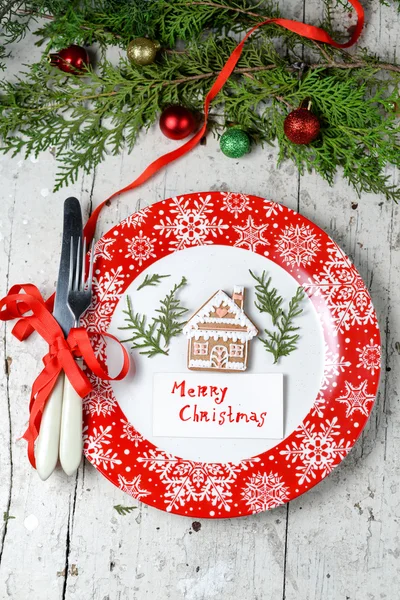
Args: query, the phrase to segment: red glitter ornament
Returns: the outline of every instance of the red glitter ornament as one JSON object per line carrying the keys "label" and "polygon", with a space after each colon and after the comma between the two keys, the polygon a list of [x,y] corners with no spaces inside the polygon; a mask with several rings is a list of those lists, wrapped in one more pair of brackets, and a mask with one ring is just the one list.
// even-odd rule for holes
{"label": "red glitter ornament", "polygon": [[300,107],[288,114],[284,122],[284,131],[287,138],[292,142],[296,144],[308,144],[317,138],[320,132],[320,122],[317,116],[312,113],[309,109]]}
{"label": "red glitter ornament", "polygon": [[85,48],[77,45],[72,45],[55,53],[51,53],[49,56],[49,61],[52,66],[55,66],[63,72],[79,74],[86,69],[89,63],[89,57]]}
{"label": "red glitter ornament", "polygon": [[163,111],[160,117],[159,123],[161,131],[167,138],[175,140],[181,140],[193,133],[196,127],[196,121],[192,112],[183,106],[173,105]]}

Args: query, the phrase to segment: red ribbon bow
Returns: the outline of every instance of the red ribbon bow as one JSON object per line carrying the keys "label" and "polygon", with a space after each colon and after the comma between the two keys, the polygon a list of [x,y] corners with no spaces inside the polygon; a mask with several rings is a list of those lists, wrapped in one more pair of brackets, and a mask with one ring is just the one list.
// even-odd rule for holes
{"label": "red ribbon bow", "polygon": [[44,368],[33,383],[29,406],[30,414],[28,428],[22,437],[28,442],[28,457],[31,464],[35,469],[34,445],[38,435],[44,408],[60,373],[64,371],[71,384],[80,397],[84,398],[92,389],[92,385],[87,376],[78,365],[75,358],[82,358],[90,370],[99,378],[105,380],[121,380],[127,374],[129,367],[129,356],[126,350],[114,336],[106,333],[101,333],[120,344],[123,354],[123,365],[119,374],[115,377],[111,377],[107,371],[101,366],[94,353],[88,332],[83,328],[72,328],[65,339],[62,329],[50,311],[53,303],[52,298],[46,302],[35,285],[13,285],[6,297],[0,300],[0,320],[5,321],[19,319],[12,332],[20,341],[26,339],[32,330],[36,330],[39,334],[49,345],[49,351],[43,358]]}

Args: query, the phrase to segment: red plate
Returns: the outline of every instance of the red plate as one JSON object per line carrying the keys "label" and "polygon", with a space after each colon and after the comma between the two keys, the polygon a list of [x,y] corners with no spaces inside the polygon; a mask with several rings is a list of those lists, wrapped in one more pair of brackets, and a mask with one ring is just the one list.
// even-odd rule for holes
{"label": "red plate", "polygon": [[[96,245],[96,255],[93,305],[83,320],[91,332],[107,331],[120,300],[129,285],[151,265],[179,250],[185,258],[185,251],[199,246],[231,246],[259,255],[278,265],[304,287],[320,321],[325,347],[320,388],[308,413],[281,442],[250,458],[229,462],[203,462],[179,456],[158,447],[144,437],[124,415],[110,385],[93,379],[94,390],[85,401],[85,454],[87,459],[114,484],[134,498],[168,512],[205,518],[238,517],[271,509],[297,497],[318,483],[343,460],[361,433],[370,414],[377,391],[380,371],[380,338],[376,315],[369,295],[359,274],[346,255],[328,235],[307,219],[286,207],[262,198],[235,193],[209,192],[191,194],[157,203],[130,216],[108,232]],[[99,334],[95,351],[105,359],[105,343]],[[135,362],[151,360],[134,354]],[[221,269],[221,265],[209,264],[210,269]]]}

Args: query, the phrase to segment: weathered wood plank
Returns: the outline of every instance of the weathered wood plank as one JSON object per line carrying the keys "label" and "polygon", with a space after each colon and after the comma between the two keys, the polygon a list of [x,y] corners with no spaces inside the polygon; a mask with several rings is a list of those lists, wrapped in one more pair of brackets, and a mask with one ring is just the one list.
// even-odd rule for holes
{"label": "weathered wood plank", "polygon": [[[0,488],[0,516],[1,520],[0,543],[0,564],[2,557],[9,524],[8,518],[10,514],[12,471],[12,459],[10,439],[12,435],[11,426],[9,386],[8,376],[12,363],[12,359],[9,355],[6,339],[6,328],[3,323],[1,327],[0,344],[0,420],[2,426],[0,430],[0,460],[2,479],[2,484]],[[8,286],[8,279],[12,224],[13,219],[16,181],[7,177],[4,160],[0,164],[0,172],[3,182],[3,198],[7,198],[4,203],[6,207],[0,219],[0,292],[3,296]]]}
{"label": "weathered wood plank", "polygon": [[[393,344],[399,339],[400,315],[395,298],[395,289],[400,280],[399,225],[398,207],[392,205],[383,198],[364,195],[361,199],[338,177],[332,189],[313,175],[301,178],[300,199],[300,211],[326,230],[340,244],[353,260],[370,290],[378,315],[382,336],[384,366],[379,394],[373,413],[361,438],[349,456],[331,476],[303,497],[291,503],[289,509],[287,565],[294,574],[301,594],[287,582],[285,600],[293,600],[302,597],[312,600],[336,600],[340,598],[352,600],[391,598],[400,581],[397,560],[399,545],[396,526],[400,508],[396,492],[398,488],[399,470],[394,461],[399,415],[397,398],[400,384],[395,365],[400,361]],[[376,1],[366,4],[367,24],[362,43],[381,55],[393,59],[393,52],[398,44],[398,29],[390,25],[397,19],[395,8],[380,7]],[[318,3],[307,1],[306,18],[315,18]]]}
{"label": "weathered wood plank", "polygon": [[[44,484],[28,463],[25,442],[18,439],[27,427],[28,405],[31,384],[42,367],[41,359],[46,349],[46,344],[35,335],[22,345],[11,334],[11,326],[7,326],[1,349],[1,417],[2,422],[0,460],[2,479],[0,498],[1,515],[6,511],[15,518],[2,523],[3,548],[0,567],[0,597],[20,599],[29,597],[35,600],[54,600],[63,596],[68,533],[68,517],[73,503],[75,484],[73,480],[68,480],[59,470]],[[58,267],[58,259],[61,242],[62,212],[65,191],[55,195],[51,192],[55,171],[55,158],[48,152],[36,160],[23,160],[22,156],[2,158],[2,241],[0,265],[0,286],[2,297],[13,283],[35,282],[46,298],[54,290]],[[32,36],[28,36],[24,42],[12,46],[12,59],[9,63],[8,78],[21,69],[21,64],[31,62],[34,49]],[[70,189],[69,193],[87,198],[91,183],[87,177]],[[7,378],[4,373],[4,359],[10,357]]]}

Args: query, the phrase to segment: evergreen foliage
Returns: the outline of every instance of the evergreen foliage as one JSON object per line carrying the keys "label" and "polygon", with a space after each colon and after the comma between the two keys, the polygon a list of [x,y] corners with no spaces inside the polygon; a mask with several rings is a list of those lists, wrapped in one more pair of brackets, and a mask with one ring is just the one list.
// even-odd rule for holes
{"label": "evergreen foliage", "polygon": [[129,296],[127,298],[127,310],[123,311],[126,316],[125,321],[127,325],[118,329],[129,331],[130,337],[122,342],[130,342],[132,349],[138,349],[140,354],[148,356],[150,358],[158,354],[168,355],[169,351],[169,346],[171,339],[181,333],[185,322],[181,320],[182,316],[187,312],[186,308],[182,306],[177,296],[178,291],[187,284],[186,278],[182,277],[180,282],[174,285],[170,292],[160,302],[159,308],[155,310],[156,314],[148,324],[146,316],[134,312],[131,300]]}
{"label": "evergreen foliage", "polygon": [[[0,146],[2,151],[37,156],[41,151],[52,148],[60,165],[54,189],[75,181],[80,171],[92,172],[108,153],[117,154],[125,147],[131,152],[140,132],[156,122],[162,109],[171,104],[182,104],[201,113],[204,97],[237,42],[231,34],[243,32],[266,17],[279,16],[274,3],[249,0],[103,0],[99,1],[40,0],[36,2],[9,2],[8,12],[0,9],[6,40],[19,39],[27,27],[34,29],[44,50],[43,61],[33,65],[13,84],[5,79],[0,84]],[[279,144],[279,162],[291,159],[301,173],[314,170],[332,184],[338,169],[358,192],[382,193],[396,201],[400,198],[400,189],[393,186],[385,173],[387,163],[400,167],[399,122],[394,108],[398,99],[400,66],[383,62],[364,51],[352,55],[300,37],[274,25],[266,25],[248,40],[237,68],[212,105],[216,116],[209,126],[217,131],[233,123],[246,129],[255,144]],[[102,57],[95,69],[90,68],[83,77],[63,73],[47,64],[47,52],[73,43],[88,44],[96,42],[104,49],[112,44],[124,50],[128,42],[140,34],[161,41],[162,49],[154,65],[139,68],[122,57],[116,65]],[[321,119],[321,135],[309,146],[294,146],[283,133],[283,121],[288,113],[306,98],[312,99],[312,109]]]}
{"label": "evergreen foliage", "polygon": [[137,291],[139,291],[145,287],[149,286],[152,287],[156,286],[160,283],[163,278],[167,278],[171,276],[169,275],[163,275],[155,274],[149,275],[147,273],[142,283],[138,286]]}
{"label": "evergreen foliage", "polygon": [[119,515],[124,516],[132,512],[132,511],[137,509],[137,507],[135,506],[126,506],[118,504],[113,507],[117,512]]}
{"label": "evergreen foliage", "polygon": [[275,327],[282,313],[281,304],[282,306],[283,298],[278,293],[277,289],[273,287],[270,287],[272,279],[264,270],[260,278],[250,270],[249,270],[251,277],[258,283],[255,287],[256,296],[257,300],[254,304],[260,313],[266,313],[270,315],[272,319],[272,323]]}
{"label": "evergreen foliage", "polygon": [[299,327],[294,325],[295,319],[301,314],[303,310],[300,305],[304,297],[304,291],[300,286],[289,303],[289,307],[287,312],[282,310],[278,319],[275,330],[271,331],[267,329],[264,330],[265,338],[259,338],[262,342],[266,351],[272,354],[274,359],[274,365],[278,362],[279,358],[287,356],[297,348],[297,343],[300,337],[298,333]]}

